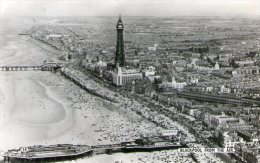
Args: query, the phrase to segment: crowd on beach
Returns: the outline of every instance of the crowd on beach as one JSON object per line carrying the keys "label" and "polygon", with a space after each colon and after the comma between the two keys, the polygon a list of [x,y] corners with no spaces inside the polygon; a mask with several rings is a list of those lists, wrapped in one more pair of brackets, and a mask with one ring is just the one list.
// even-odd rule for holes
{"label": "crowd on beach", "polygon": [[[183,141],[190,142],[195,142],[195,137],[189,133],[188,129],[176,122],[172,120],[168,117],[148,107],[143,105],[136,101],[123,96],[110,90],[106,88],[102,87],[95,83],[98,87],[97,88],[103,92],[101,96],[109,96],[117,102],[106,101],[106,100],[91,96],[86,97],[86,95],[74,90],[74,88],[68,92],[72,93],[72,91],[79,101],[85,102],[81,106],[84,111],[91,110],[91,113],[87,112],[89,116],[99,118],[100,121],[96,121],[93,125],[97,127],[97,132],[102,135],[99,140],[98,144],[113,142],[115,143],[119,142],[132,140],[143,135],[147,136],[159,134],[160,130],[167,129],[175,129],[179,131]],[[204,161],[206,160],[210,162],[219,162],[221,161],[212,154],[208,153],[204,153],[200,154],[194,154],[197,160]],[[139,120],[131,121],[131,117],[139,117]],[[101,110],[105,108],[109,110],[112,112],[106,113]],[[148,120],[154,123],[144,123],[144,119]],[[77,72],[77,75],[84,75],[83,73]],[[92,81],[92,79],[88,78],[88,81]],[[204,147],[199,144],[198,143],[199,147]],[[70,71],[68,68],[66,71]],[[155,157],[153,154],[151,157]],[[171,157],[166,155],[165,157]],[[142,162],[139,159],[138,162]],[[192,162],[192,159],[189,161]],[[145,162],[149,162],[148,160]]]}
{"label": "crowd on beach", "polygon": [[77,90],[76,86],[71,83],[67,83],[71,86],[65,87],[69,89],[67,93],[73,98],[71,99],[75,102],[73,106],[77,108],[82,110],[81,112],[82,116],[86,119],[86,121],[92,124],[92,126],[97,134],[97,141],[96,143],[98,144],[119,143],[125,141],[131,141],[137,138],[140,138],[141,135],[146,136],[156,135],[161,128],[152,123],[142,118],[138,115],[132,111],[128,111],[118,106],[111,102],[98,98]]}
{"label": "crowd on beach", "polygon": [[[73,161],[73,162],[78,163],[94,163],[92,162],[99,163],[104,163],[102,162],[111,163],[195,163],[195,162],[189,153],[178,153],[177,150],[169,150],[167,151],[159,151],[153,152],[131,153],[127,154],[121,153],[116,153],[112,155],[97,155],[90,158],[84,158]],[[64,163],[71,163],[71,161],[67,161]]]}
{"label": "crowd on beach", "polygon": [[[116,105],[120,108],[124,108],[125,110],[129,109],[140,115],[146,119],[147,119],[162,127],[167,128],[175,129],[182,130],[182,132],[186,134],[188,140],[186,141],[194,141],[194,137],[191,136],[189,137],[188,130],[187,130],[182,127],[179,129],[180,125],[176,125],[177,123],[172,121],[170,118],[151,109],[135,101],[125,97],[119,94],[117,94],[110,90],[106,88],[99,86],[96,82],[95,84],[95,89],[99,90],[99,92],[102,92],[101,96],[105,96],[113,99],[116,101],[115,105]],[[64,72],[73,77],[77,75],[77,79],[81,81],[80,82],[88,84],[88,83],[92,83],[93,85],[93,80],[92,80],[85,75],[79,71],[74,69],[69,68],[65,68],[67,69],[64,69]]]}

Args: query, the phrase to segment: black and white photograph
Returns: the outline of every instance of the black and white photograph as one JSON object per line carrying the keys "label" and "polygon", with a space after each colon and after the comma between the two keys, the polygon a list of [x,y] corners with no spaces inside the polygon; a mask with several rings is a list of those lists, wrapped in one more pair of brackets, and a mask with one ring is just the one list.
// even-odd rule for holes
{"label": "black and white photograph", "polygon": [[0,163],[260,163],[260,0],[0,0]]}

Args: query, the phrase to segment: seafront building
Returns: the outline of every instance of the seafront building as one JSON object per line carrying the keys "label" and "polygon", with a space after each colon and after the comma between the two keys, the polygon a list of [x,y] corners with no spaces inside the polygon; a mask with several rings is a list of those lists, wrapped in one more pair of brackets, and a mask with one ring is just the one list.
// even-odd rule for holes
{"label": "seafront building", "polygon": [[171,82],[165,81],[160,85],[163,87],[167,87],[177,89],[182,89],[188,84],[185,82],[177,82],[175,79],[175,77],[172,77],[172,81]]}
{"label": "seafront building", "polygon": [[112,73],[113,83],[118,86],[120,86],[125,85],[125,84],[134,80],[138,80],[143,78],[143,76],[141,72],[137,69],[130,68],[126,67],[119,67],[118,65],[117,69],[116,67]]}
{"label": "seafront building", "polygon": [[153,84],[155,80],[155,79],[159,79],[160,77],[160,76],[156,74],[156,70],[155,67],[151,66],[148,67],[148,68],[143,71],[145,77],[147,77]]}

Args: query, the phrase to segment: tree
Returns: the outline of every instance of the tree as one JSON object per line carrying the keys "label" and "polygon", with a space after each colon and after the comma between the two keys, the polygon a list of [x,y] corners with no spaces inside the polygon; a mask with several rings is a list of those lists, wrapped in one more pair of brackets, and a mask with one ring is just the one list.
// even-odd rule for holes
{"label": "tree", "polygon": [[162,79],[160,78],[155,78],[154,80],[154,84],[157,85],[161,84],[162,83]]}
{"label": "tree", "polygon": [[152,90],[152,84],[150,80],[146,77],[142,80],[138,80],[136,83],[135,88],[135,92],[138,94],[150,94]]}

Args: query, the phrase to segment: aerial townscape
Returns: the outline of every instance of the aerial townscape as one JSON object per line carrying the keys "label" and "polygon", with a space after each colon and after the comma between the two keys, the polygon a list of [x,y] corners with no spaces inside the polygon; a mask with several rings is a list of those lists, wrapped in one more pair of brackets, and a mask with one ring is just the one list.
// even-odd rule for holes
{"label": "aerial townscape", "polygon": [[106,17],[34,17],[18,18],[13,20],[1,19],[0,33],[0,162],[7,163],[35,162],[98,163],[177,163],[222,163],[260,163],[260,22],[260,18],[244,17],[224,17],[218,16],[206,17],[186,16],[164,17],[137,17],[118,14],[120,16]]}

